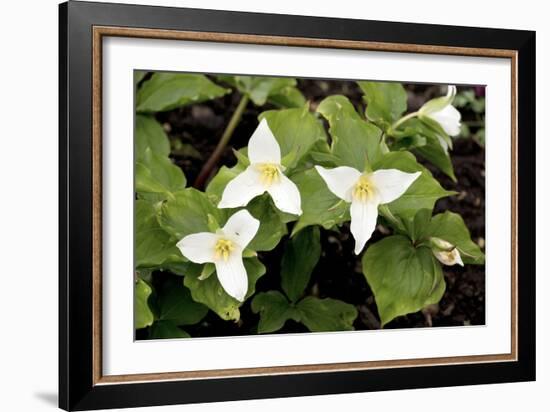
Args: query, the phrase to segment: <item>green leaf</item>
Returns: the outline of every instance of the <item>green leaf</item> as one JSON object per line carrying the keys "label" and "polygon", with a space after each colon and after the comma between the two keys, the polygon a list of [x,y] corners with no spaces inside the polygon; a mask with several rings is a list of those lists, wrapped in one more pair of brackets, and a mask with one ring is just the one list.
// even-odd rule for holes
{"label": "green leaf", "polygon": [[385,131],[396,121],[400,118],[407,109],[407,94],[404,88],[400,83],[359,81],[358,84],[364,93],[364,98],[367,103],[366,114],[367,118],[381,126]]}
{"label": "green leaf", "polygon": [[375,126],[361,119],[348,99],[343,96],[331,96],[322,101],[317,110],[320,113],[329,121],[330,127],[329,131],[332,138],[332,144],[331,148],[332,154],[340,159],[339,164],[353,167],[363,172],[366,164],[371,164],[377,161],[381,155],[381,130]]}
{"label": "green leaf", "polygon": [[304,201],[302,203],[302,213],[294,227],[292,233],[292,237],[302,229],[311,225],[322,225],[326,230],[349,219],[349,207],[331,192],[324,181],[315,169],[309,169],[305,171],[294,175],[293,174],[292,179],[297,186]]}
{"label": "green leaf", "polygon": [[208,311],[207,307],[199,303],[194,302],[188,289],[184,286],[181,278],[171,278],[164,283],[162,289],[158,292],[157,302],[159,313],[159,319],[172,321],[175,325],[192,325],[197,323],[202,320]]}
{"label": "green leaf", "polygon": [[392,150],[407,149],[411,149],[436,166],[454,181],[456,180],[450,156],[448,151],[448,147],[452,147],[449,136],[442,130],[440,126],[431,121],[431,126],[427,123],[430,119],[423,121],[416,119],[412,119],[405,122],[403,126],[403,130],[396,131],[393,135],[397,139],[394,145],[392,145]]}
{"label": "green leaf", "polygon": [[141,268],[153,268],[161,265],[167,260],[173,256],[180,256],[179,252],[175,247],[175,241],[159,225],[157,218],[156,212],[153,205],[146,201],[142,200],[135,200],[135,261],[136,269]]}
{"label": "green leaf", "polygon": [[277,291],[271,291],[259,293],[253,299],[251,307],[253,312],[260,314],[260,320],[258,326],[258,333],[268,333],[276,331],[282,328],[288,319],[293,319],[299,322],[299,315],[294,307],[290,305],[286,297],[281,293]]}
{"label": "green leaf", "polygon": [[166,339],[187,338],[192,337],[186,332],[177,326],[174,322],[165,320],[161,320],[155,322],[151,327],[149,334],[149,339]]}
{"label": "green leaf", "polygon": [[160,195],[159,199],[173,198],[173,193],[184,189],[186,184],[186,180],[182,171],[178,166],[174,165],[168,157],[154,153],[147,147],[141,160],[136,163],[135,174],[135,189],[138,194],[153,195]]}
{"label": "green leaf", "polygon": [[352,305],[339,300],[329,298],[321,299],[312,296],[308,296],[298,303],[296,307],[300,314],[300,321],[312,332],[345,331],[354,330],[353,323],[358,314],[356,308]]}
{"label": "green leaf", "polygon": [[149,326],[153,323],[154,317],[152,312],[148,304],[148,299],[152,292],[151,288],[146,282],[139,278],[135,284],[135,293],[134,297],[135,301],[134,306],[135,313],[134,317],[134,321],[135,329],[140,329]]}
{"label": "green leaf", "polygon": [[320,232],[318,227],[309,227],[302,231],[296,236],[287,242],[281,264],[282,288],[291,301],[295,302],[300,298],[309,282],[311,274],[321,256]]}
{"label": "green leaf", "polygon": [[294,173],[303,171],[317,165],[330,168],[335,167],[340,163],[340,159],[333,154],[328,144],[325,140],[319,140],[312,146],[307,154],[303,156],[299,164],[295,170],[294,168]]}
{"label": "green leaf", "polygon": [[[216,275],[212,275],[203,280],[199,280],[200,268],[198,271],[190,270],[185,273],[184,281],[184,285],[190,289],[193,300],[202,303],[219,315],[222,319],[238,321],[240,317],[239,307],[243,304],[227,294],[222,287]],[[256,281],[264,274],[266,270],[264,265],[256,258],[243,258],[248,277],[248,290],[245,299],[254,294]]]}
{"label": "green leaf", "polygon": [[455,182],[457,181],[454,170],[449,153],[441,146],[439,142],[429,139],[425,145],[417,148],[415,150],[418,154],[430,162],[438,168]]}
{"label": "green leaf", "polygon": [[354,120],[362,120],[360,116],[353,105],[346,96],[340,95],[333,95],[322,100],[317,109],[317,112],[324,116],[330,124],[350,118]]}
{"label": "green leaf", "polygon": [[249,249],[256,251],[269,251],[275,248],[283,236],[287,234],[287,226],[281,219],[274,206],[268,194],[265,194],[254,199],[248,204],[246,208],[251,214],[254,217],[260,221],[260,226],[254,238],[248,246]]}
{"label": "green leaf", "polygon": [[148,72],[149,71],[138,70],[134,70],[134,84],[137,85],[145,76]]}
{"label": "green leaf", "polygon": [[357,316],[357,311],[355,307],[342,301],[330,298],[322,299],[311,296],[306,297],[295,305],[290,303],[283,294],[277,291],[270,291],[257,294],[252,303],[252,312],[260,314],[260,321],[258,327],[258,333],[267,333],[276,331],[282,328],[287,320],[291,319],[297,322],[301,322],[312,332],[343,331],[353,330],[353,323]]}
{"label": "green leaf", "polygon": [[432,212],[432,210],[428,209],[420,209],[412,218],[402,219],[407,234],[414,243],[424,238],[430,223]]}
{"label": "green leaf", "polygon": [[169,73],[154,73],[151,78],[143,83],[137,94],[137,112],[158,112],[171,110],[178,107],[196,103],[220,97],[230,91],[221,87],[212,82],[206,76],[197,74]]}
{"label": "green leaf", "polygon": [[387,205],[390,210],[394,215],[398,215],[403,218],[409,218],[413,217],[419,209],[427,209],[432,210],[436,201],[440,198],[455,194],[455,192],[445,190],[426,168],[419,164],[411,153],[404,151],[386,153],[377,163],[373,165],[373,170],[384,169],[397,169],[409,173],[421,171],[422,173],[402,196]]}
{"label": "green leaf", "polygon": [[293,163],[289,164],[282,163],[288,168],[293,168],[298,162],[318,140],[326,140],[326,135],[323,127],[320,121],[311,113],[305,108],[292,108],[294,109],[272,110],[261,113],[260,120],[264,118],[266,119],[270,128],[278,142],[281,149],[281,155],[283,159],[292,152]]}
{"label": "green leaf", "polygon": [[306,103],[306,99],[297,87],[288,86],[283,88],[275,93],[270,95],[268,99],[269,103],[273,104],[281,108],[302,108]]}
{"label": "green leaf", "polygon": [[483,264],[485,259],[483,254],[477,244],[472,241],[467,227],[460,215],[452,212],[446,211],[446,212],[433,216],[426,232],[426,236],[435,237],[445,240],[457,247],[460,253],[464,263],[477,264]]}
{"label": "green leaf", "polygon": [[135,144],[135,149],[136,161],[140,161],[148,147],[151,151],[159,155],[168,156],[170,153],[170,144],[167,136],[161,125],[151,116],[138,114],[136,117]]}
{"label": "green leaf", "polygon": [[296,85],[296,80],[292,78],[257,76],[222,76],[222,79],[237,88],[240,92],[248,95],[255,105],[261,106],[264,105],[270,96],[275,96],[279,94],[288,87],[292,87]]}
{"label": "green leaf", "polygon": [[423,246],[415,248],[407,237],[399,235],[393,235],[385,238],[369,247],[362,258],[363,271],[369,285],[373,291],[382,325],[386,324],[396,317],[421,310],[425,306],[439,302],[445,290],[445,283],[440,265],[434,256],[430,248]]}
{"label": "green leaf", "polygon": [[206,194],[190,187],[174,194],[174,196],[164,203],[160,208],[158,219],[160,226],[168,233],[178,240],[189,234],[204,232],[209,232],[209,214],[213,216],[219,222],[223,221],[224,213],[214,206]]}

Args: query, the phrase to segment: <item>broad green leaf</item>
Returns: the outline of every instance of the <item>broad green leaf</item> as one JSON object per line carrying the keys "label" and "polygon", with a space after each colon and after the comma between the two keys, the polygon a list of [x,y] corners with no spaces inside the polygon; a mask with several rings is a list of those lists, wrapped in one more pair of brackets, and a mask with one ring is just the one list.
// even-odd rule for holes
{"label": "broad green leaf", "polygon": [[137,85],[145,76],[148,72],[147,71],[139,70],[134,70],[134,84]]}
{"label": "broad green leaf", "polygon": [[291,319],[297,322],[301,322],[312,332],[343,331],[353,330],[353,323],[357,316],[357,311],[355,307],[342,301],[330,298],[320,299],[312,296],[308,296],[296,304],[290,303],[283,294],[277,291],[269,291],[257,295],[252,302],[252,312],[260,314],[260,321],[258,327],[258,333],[267,333],[276,331],[282,328],[287,320]]}
{"label": "broad green leaf", "polygon": [[302,229],[311,225],[322,225],[326,230],[349,219],[349,207],[329,190],[326,184],[315,169],[309,169],[305,171],[294,175],[293,174],[292,179],[297,186],[300,192],[302,200],[302,213],[294,227],[292,233],[292,237]]}
{"label": "broad green leaf", "polygon": [[386,130],[403,115],[407,108],[407,94],[401,83],[385,82],[379,82],[359,81],[358,84],[364,93],[364,98],[367,103],[366,114],[367,118],[381,126]]}
{"label": "broad green leaf", "polygon": [[186,184],[186,180],[182,171],[178,166],[174,165],[168,157],[154,153],[148,147],[144,153],[142,158],[136,163],[135,172],[135,189],[138,194],[153,195],[158,195],[162,199],[173,198],[173,193],[184,189]]}
{"label": "broad green leaf", "polygon": [[167,260],[174,256],[179,256],[179,252],[175,247],[175,241],[160,226],[157,219],[157,215],[153,205],[146,201],[142,200],[135,200],[135,262],[136,268],[150,268],[160,266]]}
{"label": "broad green leaf", "polygon": [[426,168],[419,164],[411,153],[404,151],[386,153],[379,161],[373,165],[373,169],[397,169],[409,173],[421,171],[422,173],[402,196],[387,205],[392,213],[403,218],[410,218],[414,216],[419,209],[428,209],[432,210],[436,201],[440,198],[455,194],[455,192],[445,190]]}
{"label": "broad green leaf", "polygon": [[451,161],[449,153],[441,146],[439,142],[432,139],[428,139],[426,145],[414,149],[416,153],[417,153],[437,167],[454,181],[456,182],[456,177],[454,173],[454,169]]}
{"label": "broad green leaf", "polygon": [[300,162],[292,172],[293,173],[303,172],[304,170],[309,169],[316,165],[332,168],[340,164],[340,159],[332,153],[327,141],[323,140],[319,140],[313,145],[305,156],[303,156]]}
{"label": "broad green leaf", "polygon": [[435,237],[445,240],[456,246],[461,254],[464,263],[477,264],[483,264],[485,259],[483,254],[477,244],[472,241],[467,227],[460,215],[449,211],[433,216],[431,221],[427,230],[426,236]]}
{"label": "broad green leaf", "polygon": [[171,278],[164,283],[162,289],[158,292],[157,301],[159,312],[159,319],[172,321],[175,325],[192,325],[197,323],[204,318],[208,311],[207,307],[199,303],[194,302],[188,289],[183,284],[182,278]]}
{"label": "broad green leaf", "polygon": [[322,299],[312,296],[308,296],[295,305],[300,315],[300,321],[312,332],[345,331],[354,330],[353,323],[358,314],[356,308],[352,305],[339,300],[330,298]]}
{"label": "broad green leaf", "polygon": [[135,313],[134,316],[134,321],[135,329],[140,329],[149,326],[153,323],[154,317],[152,312],[148,304],[148,299],[152,292],[151,287],[143,280],[138,278],[138,279],[135,285],[134,306]]}
{"label": "broad green leaf", "polygon": [[158,112],[171,110],[178,107],[196,103],[220,97],[230,91],[217,85],[203,75],[197,74],[171,73],[154,73],[151,78],[143,83],[137,94],[137,112]]}
{"label": "broad green leaf", "polygon": [[287,164],[283,161],[283,165],[289,168],[294,167],[298,162],[318,140],[326,140],[326,135],[323,127],[320,121],[305,107],[280,110],[272,110],[264,112],[260,115],[260,120],[264,118],[267,120],[269,126],[280,146],[281,150],[281,155],[283,159],[292,152],[293,163]]}
{"label": "broad green leaf", "polygon": [[286,243],[285,249],[281,264],[281,268],[282,288],[290,300],[295,302],[300,298],[309,282],[311,274],[321,256],[320,232],[318,227],[308,227]]}
{"label": "broad green leaf", "polygon": [[161,227],[168,233],[178,240],[189,234],[209,231],[209,215],[213,216],[220,223],[223,219],[223,212],[214,206],[206,194],[190,187],[174,194],[174,196],[164,203],[160,208],[158,219]]}
{"label": "broad green leaf", "polygon": [[268,99],[269,103],[273,104],[281,108],[302,108],[306,103],[306,99],[297,87],[288,86],[281,89],[275,93],[270,95]]}
{"label": "broad green leaf", "polygon": [[413,150],[424,158],[432,163],[452,179],[456,181],[450,156],[447,148],[451,146],[450,139],[440,127],[435,128],[431,127],[424,121],[417,119],[411,119],[404,123],[403,130],[399,130],[393,133],[397,140],[392,146],[392,150],[406,149]]}
{"label": "broad green leaf", "polygon": [[192,337],[186,332],[177,326],[174,322],[167,320],[161,320],[155,322],[151,327],[149,333],[149,339],[166,339],[187,338]]}
{"label": "broad green leaf", "polygon": [[254,298],[251,306],[254,313],[260,313],[260,320],[258,326],[258,333],[268,333],[276,331],[282,328],[288,319],[293,319],[299,322],[299,315],[294,307],[290,305],[286,297],[281,293],[276,291],[258,293]]}
{"label": "broad green leaf", "polygon": [[159,155],[166,156],[170,155],[170,144],[167,136],[161,125],[151,116],[138,114],[136,117],[135,142],[135,153],[136,161],[140,161],[148,147],[151,151]]}
{"label": "broad green leaf", "polygon": [[[202,280],[199,279],[200,273],[200,269],[196,271],[191,270],[185,273],[184,281],[184,285],[190,289],[193,300],[202,303],[219,315],[222,319],[238,321],[240,317],[239,307],[243,304],[227,294],[222,287],[217,277],[217,274],[213,274],[206,279]],[[254,294],[256,281],[264,274],[266,270],[264,265],[256,258],[246,258],[243,260],[248,276],[248,290],[245,299]]]}
{"label": "broad green leaf", "polygon": [[270,251],[278,244],[283,236],[287,234],[287,226],[281,219],[274,206],[268,194],[265,194],[254,199],[248,204],[246,208],[251,214],[254,217],[260,221],[260,226],[254,238],[247,248],[255,251]]}
{"label": "broad green leaf", "polygon": [[377,161],[381,154],[381,130],[372,124],[361,119],[348,99],[343,96],[331,96],[322,101],[317,110],[320,113],[329,121],[330,127],[329,131],[332,138],[332,143],[331,150],[333,155],[340,159],[339,164],[353,167],[361,171],[365,170],[366,164],[371,164]]}
{"label": "broad green leaf", "polygon": [[425,306],[439,302],[445,290],[445,283],[440,265],[434,256],[430,248],[423,246],[415,247],[407,237],[399,235],[394,235],[385,238],[369,247],[362,258],[363,271],[369,285],[373,291],[382,325],[386,324],[396,317],[421,310]]}
{"label": "broad green leaf", "polygon": [[316,111],[325,117],[330,124],[350,118],[354,120],[362,120],[360,116],[353,105],[346,96],[340,95],[333,95],[324,99],[319,105]]}
{"label": "broad green leaf", "polygon": [[424,238],[426,233],[428,229],[431,218],[432,210],[428,209],[421,209],[412,217],[403,219],[402,221],[407,234],[414,243]]}
{"label": "broad green leaf", "polygon": [[279,95],[285,88],[296,86],[296,80],[292,78],[273,77],[261,76],[232,76],[225,75],[217,77],[237,88],[240,92],[249,96],[253,103],[259,106],[264,105],[269,97]]}

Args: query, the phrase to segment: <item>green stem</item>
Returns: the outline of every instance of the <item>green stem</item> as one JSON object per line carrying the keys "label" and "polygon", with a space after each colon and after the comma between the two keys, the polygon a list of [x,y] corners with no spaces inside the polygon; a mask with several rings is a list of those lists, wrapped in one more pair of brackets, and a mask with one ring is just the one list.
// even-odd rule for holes
{"label": "green stem", "polygon": [[215,149],[201,170],[193,185],[196,189],[202,189],[206,181],[209,177],[213,169],[216,165],[224,150],[231,138],[236,127],[240,121],[247,105],[249,101],[249,97],[245,93],[242,97],[237,107],[223,133]]}
{"label": "green stem", "polygon": [[418,116],[419,113],[417,112],[413,112],[404,116],[398,120],[391,126],[389,130],[390,134],[394,131],[402,124],[408,120],[414,117]]}

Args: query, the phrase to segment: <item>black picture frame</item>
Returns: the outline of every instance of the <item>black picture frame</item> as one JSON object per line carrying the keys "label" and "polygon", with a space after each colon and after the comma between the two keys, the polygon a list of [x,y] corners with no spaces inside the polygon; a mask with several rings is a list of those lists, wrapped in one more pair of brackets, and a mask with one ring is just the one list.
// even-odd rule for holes
{"label": "black picture frame", "polygon": [[[66,410],[82,410],[299,396],[524,381],[535,380],[535,80],[535,32],[511,30],[281,15],[70,1],[59,6],[59,123],[60,127],[59,160],[59,406]],[[260,35],[419,45],[516,51],[517,125],[517,241],[518,245],[517,264],[517,361],[474,363],[327,372],[316,372],[223,378],[126,383],[99,385],[94,382],[93,324],[94,320],[92,263],[94,259],[92,137],[93,124],[92,55],[93,26],[104,26]]]}

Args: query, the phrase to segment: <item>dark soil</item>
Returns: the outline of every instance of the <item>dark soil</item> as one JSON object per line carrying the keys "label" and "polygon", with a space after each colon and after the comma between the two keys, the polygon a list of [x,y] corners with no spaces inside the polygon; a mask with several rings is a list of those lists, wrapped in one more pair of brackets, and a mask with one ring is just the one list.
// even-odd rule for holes
{"label": "dark soil", "polygon": [[[322,256],[311,278],[306,294],[336,298],[357,306],[359,314],[354,326],[358,330],[380,328],[379,319],[374,298],[361,270],[360,259],[353,254],[354,241],[346,224],[339,232],[322,230]],[[191,145],[199,152],[190,156],[184,149],[173,155],[173,160],[184,170],[189,185],[194,181],[201,167],[213,150],[240,99],[237,92],[223,98],[157,115],[173,142],[180,142],[185,146]],[[444,296],[438,305],[434,305],[421,312],[400,317],[388,324],[385,328],[407,328],[433,326],[449,326],[480,325],[485,323],[485,266],[467,265],[463,268],[458,266],[444,267],[447,288]],[[485,233],[485,152],[473,139],[455,139],[452,158],[458,183],[454,182],[429,164],[423,162],[446,189],[457,191],[458,195],[440,200],[436,205],[435,214],[449,209],[462,215],[474,239],[483,249]],[[241,319],[238,323],[224,321],[211,311],[200,324],[184,328],[193,336],[219,336],[252,334],[258,322],[258,315],[251,313],[250,300],[241,307]],[[313,110],[325,96],[332,94],[345,94],[360,111],[365,110],[360,91],[355,83],[342,81],[300,80],[298,86],[309,101]],[[280,289],[280,264],[283,248],[282,241],[274,251],[260,254],[260,259],[267,268],[267,272],[257,283],[256,292]],[[236,148],[244,147],[257,125],[257,117],[260,112],[272,108],[266,105],[260,110],[250,102],[235,132],[230,145]],[[438,86],[408,85],[409,110],[415,110],[428,99],[439,94],[440,90]],[[289,320],[278,333],[307,332],[306,327]],[[218,165],[233,165],[236,161],[228,146]],[[368,243],[374,243],[383,237],[380,226]],[[155,282],[160,282],[170,274],[154,273]]]}

